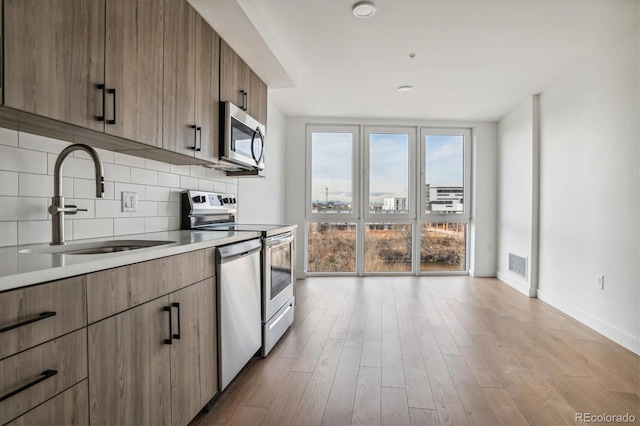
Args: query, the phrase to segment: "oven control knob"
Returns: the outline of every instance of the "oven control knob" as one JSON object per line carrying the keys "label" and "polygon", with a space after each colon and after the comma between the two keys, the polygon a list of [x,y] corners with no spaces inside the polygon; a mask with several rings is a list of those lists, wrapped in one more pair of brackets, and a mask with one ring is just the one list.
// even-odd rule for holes
{"label": "oven control knob", "polygon": [[194,203],[204,203],[206,201],[206,197],[201,195],[199,196],[195,196],[192,198]]}
{"label": "oven control knob", "polygon": [[236,199],[234,198],[229,199],[232,201],[229,201],[233,204],[236,204]]}
{"label": "oven control knob", "polygon": [[223,197],[223,203],[226,204],[230,203],[230,199],[225,197],[224,199]]}

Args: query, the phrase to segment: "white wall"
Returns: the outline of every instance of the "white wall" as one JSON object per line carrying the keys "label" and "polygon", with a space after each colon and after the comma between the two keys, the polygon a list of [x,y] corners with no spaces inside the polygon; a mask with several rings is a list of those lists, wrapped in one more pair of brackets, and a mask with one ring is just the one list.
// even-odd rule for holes
{"label": "white wall", "polygon": [[266,178],[238,178],[238,200],[242,200],[238,209],[238,222],[245,223],[285,224],[284,195],[285,191],[284,177],[285,159],[285,117],[273,104],[269,102],[265,152],[265,172]]}
{"label": "white wall", "polygon": [[533,158],[532,153],[533,139],[533,103],[531,99],[527,99],[506,115],[498,124],[498,173],[497,210],[498,241],[497,246],[497,276],[504,281],[525,294],[529,295],[530,267],[525,278],[508,271],[508,258],[510,253],[526,258],[529,262],[531,258],[532,202],[532,191],[533,185],[532,176]]}
{"label": "white wall", "polygon": [[[180,192],[184,189],[195,189],[237,194],[237,179],[227,177],[222,172],[198,166],[176,166],[165,163],[103,150],[97,150],[103,162],[105,175],[105,199],[95,199],[94,172],[93,163],[84,152],[75,152],[65,161],[63,169],[63,195],[67,204],[74,204],[89,211],[66,217],[65,238],[69,240],[180,229]],[[53,175],[55,161],[60,151],[70,144],[67,142],[8,129],[0,128],[0,246],[7,246],[47,242],[51,240],[51,217],[47,210],[53,194]],[[139,209],[138,213],[121,213],[121,191],[133,191],[138,193]]]}
{"label": "white wall", "polygon": [[473,127],[472,133],[472,153],[473,157],[472,166],[472,212],[470,226],[470,238],[471,256],[469,272],[473,277],[496,277],[496,247],[497,225],[496,217],[497,179],[497,167],[495,167],[497,159],[497,123],[482,123]]}
{"label": "white wall", "polygon": [[480,188],[476,194],[476,187],[472,195],[472,210],[475,203],[480,207],[472,221],[470,229],[471,247],[470,269],[478,276],[495,276],[495,249],[489,250],[489,246],[494,246],[496,237],[495,208],[496,186],[495,181],[497,131],[495,123],[415,121],[390,120],[359,118],[329,118],[287,117],[286,121],[285,176],[285,222],[298,224],[297,264],[300,278],[304,277],[305,261],[304,254],[305,238],[306,150],[306,125],[323,123],[328,124],[411,126],[454,127],[471,128],[473,135],[472,151],[479,150],[478,154],[472,153],[474,159],[472,167],[472,180]]}
{"label": "white wall", "polygon": [[[540,298],[553,304],[628,348],[640,354],[640,277],[638,270],[640,255],[638,234],[640,185],[639,132],[638,123],[640,114],[638,34],[637,26],[635,33],[604,50],[552,85],[541,94],[541,183],[540,250]],[[605,275],[604,291],[596,288],[596,274]]]}
{"label": "white wall", "polygon": [[[547,86],[540,95],[540,173],[539,274],[538,297],[631,350],[640,354],[640,237],[640,37],[637,24],[633,33],[597,53],[576,68]],[[534,187],[528,179],[533,162],[529,152],[532,120],[531,103],[527,100],[504,117],[499,124],[499,271],[506,269],[506,253],[511,250],[526,250],[530,243],[527,239],[527,221],[531,213],[529,199]],[[596,288],[596,274],[605,275],[604,290]],[[639,3],[629,4],[635,7],[633,14],[640,18]]]}

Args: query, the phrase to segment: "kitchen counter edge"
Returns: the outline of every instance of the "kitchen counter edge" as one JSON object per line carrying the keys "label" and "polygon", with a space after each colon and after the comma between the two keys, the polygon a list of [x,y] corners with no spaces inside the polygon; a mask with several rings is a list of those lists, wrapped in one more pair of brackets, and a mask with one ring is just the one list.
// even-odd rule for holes
{"label": "kitchen counter edge", "polygon": [[49,246],[46,244],[0,247],[0,292],[7,291],[51,281],[94,272],[203,249],[211,248],[261,237],[260,232],[214,231],[167,231],[123,236],[70,241],[71,244],[100,241],[140,239],[149,240],[163,240],[176,241],[176,243],[116,253],[93,255],[70,255],[22,253],[22,250]]}

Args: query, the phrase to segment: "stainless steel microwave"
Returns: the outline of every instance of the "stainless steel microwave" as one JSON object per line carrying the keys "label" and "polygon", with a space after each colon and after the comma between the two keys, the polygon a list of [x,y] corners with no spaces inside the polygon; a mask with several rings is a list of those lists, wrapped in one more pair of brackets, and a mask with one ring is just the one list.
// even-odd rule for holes
{"label": "stainless steel microwave", "polygon": [[234,169],[241,170],[255,170],[259,171],[264,170],[265,130],[265,126],[256,120],[238,107],[227,101],[222,103],[221,108],[221,128],[222,132],[220,153],[219,160],[232,166],[230,170]]}

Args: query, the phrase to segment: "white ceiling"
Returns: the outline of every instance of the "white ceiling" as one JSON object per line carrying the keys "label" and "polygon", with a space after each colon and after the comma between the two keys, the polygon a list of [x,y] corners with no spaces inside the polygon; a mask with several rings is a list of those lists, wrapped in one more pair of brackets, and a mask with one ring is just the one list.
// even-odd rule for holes
{"label": "white ceiling", "polygon": [[[196,8],[268,84],[270,100],[287,116],[363,117],[369,118],[495,121],[530,95],[541,92],[550,82],[587,59],[595,50],[609,47],[638,23],[637,0],[374,0],[378,11],[369,19],[356,18],[351,11],[354,0],[190,0]],[[413,92],[399,93],[396,89],[402,85],[413,85]],[[409,58],[409,53],[415,53],[415,60]]]}

